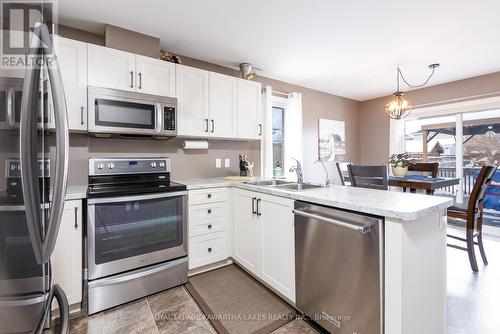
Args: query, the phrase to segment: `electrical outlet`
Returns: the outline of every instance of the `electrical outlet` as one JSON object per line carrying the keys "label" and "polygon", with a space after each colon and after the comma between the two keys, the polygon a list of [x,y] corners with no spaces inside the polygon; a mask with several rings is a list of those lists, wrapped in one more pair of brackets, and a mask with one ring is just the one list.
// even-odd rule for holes
{"label": "electrical outlet", "polygon": [[218,158],[216,160],[216,168],[221,168],[221,160],[222,159]]}
{"label": "electrical outlet", "polygon": [[230,160],[229,158],[225,158],[224,164],[225,168],[229,168],[230,166]]}

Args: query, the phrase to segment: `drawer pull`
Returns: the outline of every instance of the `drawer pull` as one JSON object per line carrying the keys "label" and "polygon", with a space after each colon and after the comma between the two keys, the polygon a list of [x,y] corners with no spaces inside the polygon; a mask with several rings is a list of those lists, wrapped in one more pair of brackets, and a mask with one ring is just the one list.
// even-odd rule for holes
{"label": "drawer pull", "polygon": [[212,210],[210,209],[207,210],[209,215],[210,214],[212,213]]}
{"label": "drawer pull", "polygon": [[207,197],[210,198],[212,197],[212,194],[207,194]]}
{"label": "drawer pull", "polygon": [[209,224],[208,227],[208,229],[211,229],[212,228],[212,224]]}
{"label": "drawer pull", "polygon": [[210,246],[208,249],[209,254],[211,251],[212,253],[212,248]]}

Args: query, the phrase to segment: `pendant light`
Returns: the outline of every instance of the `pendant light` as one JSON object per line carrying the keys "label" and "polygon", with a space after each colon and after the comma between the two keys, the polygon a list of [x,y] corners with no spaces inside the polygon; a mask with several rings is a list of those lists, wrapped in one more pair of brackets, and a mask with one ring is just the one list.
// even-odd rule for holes
{"label": "pendant light", "polygon": [[431,73],[423,84],[417,85],[412,85],[407,82],[403,75],[398,65],[397,70],[397,89],[395,93],[393,93],[393,99],[385,105],[385,109],[386,113],[390,118],[398,120],[407,117],[410,113],[412,109],[412,104],[403,98],[404,94],[400,89],[400,78],[406,83],[409,88],[417,88],[425,86],[433,75],[436,68],[441,65],[437,63],[429,65],[429,69],[431,69]]}

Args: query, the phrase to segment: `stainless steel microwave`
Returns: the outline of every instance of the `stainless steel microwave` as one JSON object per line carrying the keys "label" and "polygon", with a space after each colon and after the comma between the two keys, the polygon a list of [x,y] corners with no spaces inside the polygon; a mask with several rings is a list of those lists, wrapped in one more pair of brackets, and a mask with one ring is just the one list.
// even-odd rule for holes
{"label": "stainless steel microwave", "polygon": [[[18,129],[20,124],[21,112],[21,105],[23,90],[23,78],[9,77],[2,77],[0,80],[0,129],[4,130],[9,129]],[[47,124],[49,128],[53,127],[52,121],[52,107],[51,96],[49,90],[49,85],[48,80],[45,80],[43,86],[40,85],[40,89],[38,93],[39,99],[39,103],[37,107],[38,111],[38,125],[41,129],[45,126],[42,123],[42,114],[43,116],[43,123]]]}
{"label": "stainless steel microwave", "polygon": [[177,100],[172,98],[105,88],[88,86],[88,132],[97,135],[147,136],[165,138],[176,136],[177,132]]}

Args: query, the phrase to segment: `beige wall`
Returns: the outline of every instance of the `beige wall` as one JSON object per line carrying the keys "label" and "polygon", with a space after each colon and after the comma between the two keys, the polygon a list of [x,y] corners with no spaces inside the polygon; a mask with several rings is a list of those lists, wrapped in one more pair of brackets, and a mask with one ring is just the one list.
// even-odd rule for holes
{"label": "beige wall", "polygon": [[[260,155],[260,144],[256,142],[210,141],[208,150],[191,150],[183,151],[182,146],[182,140],[175,138],[167,141],[159,140],[145,140],[110,138],[95,138],[80,134],[74,134],[70,136],[69,165],[69,184],[86,184],[88,180],[88,158],[93,157],[171,157],[172,179],[177,180],[195,177],[219,177],[231,175],[238,175],[238,154],[247,154],[250,161],[256,161],[256,172],[259,173]],[[223,163],[225,158],[231,158],[231,168],[215,168],[215,158],[221,158]]]}
{"label": "beige wall", "polygon": [[[360,107],[360,136],[361,150],[360,155],[362,164],[375,164],[386,163],[389,156],[389,119],[386,115],[384,109],[384,105],[390,100],[390,96],[379,98],[361,102]],[[479,95],[492,94],[500,92],[500,72],[494,73],[448,83],[416,90],[406,93],[406,96],[414,106],[432,103],[437,103],[455,99],[479,97]]]}
{"label": "beige wall", "polygon": [[[177,179],[193,177],[215,177],[238,173],[236,160],[238,153],[247,154],[259,167],[260,159],[260,148],[258,142],[222,141],[210,141],[209,150],[186,153],[181,148],[182,140],[176,139],[166,142],[159,142],[140,140],[134,140],[91,138],[80,135],[71,135],[70,152],[71,163],[70,184],[78,184],[86,181],[86,158],[94,156],[104,156],[108,155],[121,156],[167,155],[172,159],[173,171],[173,177]],[[303,104],[304,152],[304,172],[306,181],[324,182],[324,173],[320,165],[313,163],[317,158],[318,145],[317,140],[318,118],[325,118],[346,121],[346,129],[347,158],[349,161],[360,162],[361,149],[360,144],[360,135],[359,102],[341,97],[262,77],[255,78],[264,85],[270,85],[275,90],[288,93],[295,92],[302,93]],[[239,75],[238,71],[187,57],[181,56],[183,64],[212,71],[235,76]],[[102,44],[104,40],[93,34],[66,27],[59,27],[59,32],[62,36],[98,44]],[[230,156],[233,169],[215,169],[215,158],[224,158]],[[256,174],[261,173],[257,166]],[[328,168],[333,171],[333,165]]]}

